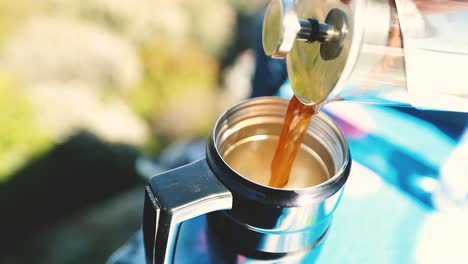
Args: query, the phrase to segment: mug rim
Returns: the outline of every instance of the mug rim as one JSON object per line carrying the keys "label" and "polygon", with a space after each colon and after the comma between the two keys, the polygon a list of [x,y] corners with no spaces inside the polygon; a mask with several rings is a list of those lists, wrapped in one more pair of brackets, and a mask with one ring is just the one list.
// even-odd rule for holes
{"label": "mug rim", "polygon": [[258,183],[247,178],[236,172],[223,158],[220,152],[218,139],[219,129],[228,118],[233,114],[242,109],[265,103],[274,107],[279,106],[276,110],[282,107],[287,107],[288,100],[280,97],[259,97],[244,100],[232,106],[221,114],[215,124],[212,130],[207,148],[207,157],[208,163],[212,168],[216,175],[225,185],[228,189],[236,191],[255,200],[277,203],[280,201],[287,201],[288,206],[295,206],[299,203],[301,204],[328,198],[340,190],[346,181],[349,174],[351,163],[349,148],[346,140],[342,132],[337,125],[329,116],[322,112],[317,113],[314,117],[320,119],[325,125],[337,138],[341,144],[339,149],[343,154],[341,164],[331,177],[319,184],[302,188],[286,189],[272,187]]}

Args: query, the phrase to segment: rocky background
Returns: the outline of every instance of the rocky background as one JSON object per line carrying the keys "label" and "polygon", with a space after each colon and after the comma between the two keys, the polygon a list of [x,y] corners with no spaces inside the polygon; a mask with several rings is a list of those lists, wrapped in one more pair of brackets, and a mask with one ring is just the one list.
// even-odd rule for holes
{"label": "rocky background", "polygon": [[135,171],[135,159],[140,156],[156,157],[168,144],[206,135],[220,112],[239,100],[248,96],[254,61],[251,49],[255,25],[267,1],[201,0],[83,0],[79,1],[59,0],[0,0],[0,263],[104,263],[107,257],[138,229],[141,220],[144,179]]}

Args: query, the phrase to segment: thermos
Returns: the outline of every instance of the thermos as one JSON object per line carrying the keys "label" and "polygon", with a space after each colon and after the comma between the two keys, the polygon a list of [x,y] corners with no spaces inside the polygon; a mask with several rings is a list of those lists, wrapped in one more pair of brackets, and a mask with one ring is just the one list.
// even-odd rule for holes
{"label": "thermos", "polygon": [[[248,259],[259,260],[269,260],[275,263],[287,263],[291,258],[297,262],[301,257],[319,250],[328,232],[333,214],[339,203],[351,166],[349,150],[345,138],[334,122],[324,113],[315,114],[301,146],[321,165],[328,175],[327,179],[320,184],[298,188],[278,189],[261,184],[236,172],[224,158],[227,152],[247,141],[259,141],[279,137],[288,100],[272,97],[264,97],[248,100],[234,106],[221,115],[212,130],[205,158],[188,165],[152,177],[146,191],[143,228],[146,257],[148,263],[172,263],[180,224],[189,219],[212,212],[208,217],[208,230],[217,242]],[[314,177],[318,170],[306,172],[306,177]],[[253,160],[247,159],[241,162],[253,164]]]}

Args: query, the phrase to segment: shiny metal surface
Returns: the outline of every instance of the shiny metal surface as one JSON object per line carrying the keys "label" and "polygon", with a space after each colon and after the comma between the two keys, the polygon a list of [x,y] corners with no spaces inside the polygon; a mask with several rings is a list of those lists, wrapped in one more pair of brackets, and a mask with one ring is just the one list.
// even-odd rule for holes
{"label": "shiny metal surface", "polygon": [[[310,43],[313,42],[317,42],[321,43],[321,51],[324,47],[329,50],[336,49],[334,52],[336,53],[335,57],[339,55],[343,43],[347,33],[347,19],[345,13],[338,9],[332,9],[328,14],[326,18],[324,23],[319,21],[314,18],[310,18],[306,20],[302,19],[299,19],[299,23],[301,27],[300,31],[297,33],[296,40],[306,41]],[[332,58],[325,58],[322,56],[323,59],[328,60]],[[268,31],[263,33],[268,34]]]}
{"label": "shiny metal surface", "polygon": [[330,10],[337,8],[346,14],[348,36],[344,38],[343,49],[338,57],[330,56],[328,60],[319,44],[296,41],[287,56],[288,75],[295,95],[305,104],[318,105],[337,100],[345,100],[385,104],[410,105],[421,108],[468,112],[468,76],[464,72],[468,65],[468,2],[460,0],[355,0],[351,1],[331,0],[296,0],[296,10],[298,19],[308,19],[312,17],[321,21]]}
{"label": "shiny metal surface", "polygon": [[[213,129],[207,151],[207,158],[165,173],[152,177],[146,195],[143,231],[144,235],[146,257],[149,263],[172,263],[175,243],[181,223],[194,217],[223,209],[222,213],[211,213],[209,217],[213,233],[233,250],[252,258],[269,259],[284,259],[297,258],[319,248],[327,233],[333,213],[339,202],[351,165],[347,142],[338,127],[323,113],[316,114],[304,140],[304,144],[317,154],[329,172],[330,178],[318,185],[296,189],[281,189],[273,188],[251,181],[235,172],[222,158],[223,153],[237,142],[253,135],[265,135],[278,136],[289,101],[279,98],[269,97],[247,100],[231,108],[222,115]],[[311,177],[315,171],[310,171]]]}
{"label": "shiny metal surface", "polygon": [[322,59],[326,61],[333,60],[339,56],[343,48],[343,46],[348,34],[348,26],[347,17],[346,13],[339,9],[335,8],[328,13],[324,24],[329,25],[333,25],[332,32],[327,32],[328,39],[322,42],[320,46],[320,54]]}
{"label": "shiny metal surface", "polygon": [[332,42],[319,44],[303,42],[296,42],[287,57],[288,74],[294,93],[305,105],[317,105],[336,100],[348,100],[379,103],[388,103],[403,104],[407,103],[406,76],[398,16],[396,10],[389,0],[360,0],[352,1],[330,0],[297,0],[296,5],[296,11],[299,19],[315,18],[334,25],[338,32],[342,32],[339,46]]}
{"label": "shiny metal surface", "polygon": [[272,0],[269,4],[266,11],[264,19],[263,28],[262,41],[264,50],[267,56],[271,56],[275,58],[284,58],[291,49],[294,43],[297,34],[301,28],[294,9],[294,0]]}
{"label": "shiny metal surface", "polygon": [[[304,104],[317,104],[325,100],[326,96],[331,92],[342,73],[348,57],[350,43],[353,39],[353,21],[351,9],[348,5],[338,0],[330,0],[284,1],[272,0],[265,13],[262,36],[264,50],[267,55],[276,58],[283,58],[287,55],[288,74],[295,94]],[[278,10],[288,10],[288,12],[282,12]]]}
{"label": "shiny metal surface", "polygon": [[[404,104],[407,100],[405,65],[397,13],[389,0],[362,0],[352,1],[330,0],[299,0],[295,2],[298,19],[306,19],[312,17],[322,21],[327,16],[325,22],[342,28],[338,31],[343,32],[338,49],[334,43],[323,43],[319,45],[314,43],[300,42],[295,43],[287,58],[288,75],[295,94],[304,104],[315,105],[337,100],[349,100],[379,103],[389,103]],[[330,15],[335,13],[342,13],[342,15]]]}
{"label": "shiny metal surface", "polygon": [[259,99],[247,101],[228,110],[218,121],[213,131],[207,153],[210,166],[214,172],[233,194],[234,201],[232,210],[215,213],[209,215],[211,226],[225,241],[246,254],[262,254],[271,255],[289,253],[310,247],[320,242],[329,226],[334,211],[339,202],[350,168],[350,159],[346,142],[340,131],[332,121],[322,113],[315,116],[305,137],[304,144],[316,151],[330,172],[331,178],[321,184],[305,188],[292,190],[278,189],[258,184],[236,173],[222,158],[224,152],[236,142],[252,136],[251,134],[269,136],[279,134],[287,106],[287,100],[276,98],[259,98]]}
{"label": "shiny metal surface", "polygon": [[[217,179],[208,167],[205,159],[196,162],[162,174],[151,178],[148,192],[147,199],[151,199],[151,203],[145,203],[145,213],[152,204],[157,213],[155,217],[150,217],[150,219],[154,219],[156,223],[146,223],[148,216],[144,217],[144,235],[147,258],[150,263],[172,263],[176,238],[181,223],[187,220],[213,211],[230,209],[232,205],[232,195]],[[152,256],[147,256],[153,252]]]}
{"label": "shiny metal surface", "polygon": [[321,56],[324,60],[331,60],[337,57],[341,52],[346,37],[348,32],[347,25],[347,17],[346,13],[338,9],[331,9],[323,23],[313,17],[302,19],[298,19],[296,11],[295,1],[287,0],[272,0],[269,4],[266,11],[263,24],[262,41],[263,47],[266,55],[276,58],[284,58],[289,53],[293,46],[295,40],[299,40],[309,42],[318,42],[323,44],[320,46]]}
{"label": "shiny metal surface", "polygon": [[[349,55],[351,43],[355,40],[354,19],[352,9],[355,5],[353,1],[350,5],[338,0],[298,0],[296,3],[296,11],[299,19],[306,19],[313,18],[321,21],[325,21],[332,10],[339,10],[345,18],[334,21],[335,22],[346,21],[346,23],[339,23],[334,26],[345,32],[340,41],[340,45],[329,43],[318,43],[296,42],[287,57],[287,61],[288,75],[295,94],[301,102],[311,105],[321,103],[335,86],[343,72]],[[328,22],[332,22],[330,18]]]}

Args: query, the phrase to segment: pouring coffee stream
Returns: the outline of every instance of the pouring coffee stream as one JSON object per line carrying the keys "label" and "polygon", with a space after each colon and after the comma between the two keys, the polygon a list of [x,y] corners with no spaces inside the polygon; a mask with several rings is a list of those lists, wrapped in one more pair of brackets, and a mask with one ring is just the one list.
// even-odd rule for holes
{"label": "pouring coffee stream", "polygon": [[280,135],[278,141],[274,156],[271,162],[271,175],[269,183],[269,186],[277,188],[284,187],[288,182],[293,164],[306,132],[310,124],[312,118],[317,109],[303,105],[294,95],[289,103]]}
{"label": "pouring coffee stream", "polygon": [[[262,40],[265,54],[274,58],[284,58],[290,50],[295,40],[298,40],[310,43],[315,42],[320,43],[320,55],[323,60],[327,61],[335,59],[340,55],[347,32],[347,22],[346,15],[341,9],[331,9],[323,23],[314,18],[304,19],[296,19],[294,1],[285,0],[270,2],[264,19]],[[309,125],[314,114],[319,111],[320,104],[313,104],[305,105],[294,95],[289,103],[288,107],[273,159],[270,166],[271,174],[270,180],[268,185],[277,188],[283,188],[288,182],[295,159]],[[271,34],[275,31],[275,27],[284,31],[277,34]]]}

